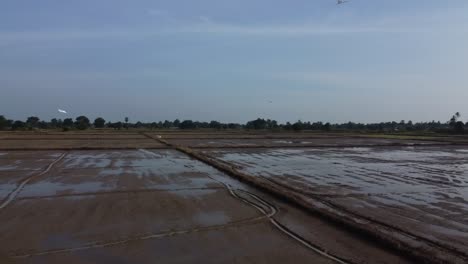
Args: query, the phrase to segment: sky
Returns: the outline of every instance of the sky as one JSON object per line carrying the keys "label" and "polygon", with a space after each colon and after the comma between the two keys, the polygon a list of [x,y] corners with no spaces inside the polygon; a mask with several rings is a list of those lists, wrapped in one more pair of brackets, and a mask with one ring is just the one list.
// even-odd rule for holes
{"label": "sky", "polygon": [[[84,115],[94,119],[99,116],[111,121],[121,121],[127,116],[133,121],[186,120],[244,122],[259,117],[281,121],[370,122],[410,120],[415,121],[447,120],[458,110],[462,115],[462,121],[468,119],[468,0],[428,0],[422,1],[394,0],[353,0],[340,6],[333,0],[167,0],[79,0],[0,0],[0,114],[12,119],[24,119],[31,115],[46,120]],[[57,108],[68,110],[68,115],[58,113]]]}

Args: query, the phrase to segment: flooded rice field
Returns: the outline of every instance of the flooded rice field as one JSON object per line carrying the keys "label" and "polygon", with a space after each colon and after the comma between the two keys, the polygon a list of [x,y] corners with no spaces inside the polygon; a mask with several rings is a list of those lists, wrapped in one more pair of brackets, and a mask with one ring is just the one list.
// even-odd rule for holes
{"label": "flooded rice field", "polygon": [[448,146],[426,147],[420,146],[416,147],[409,146],[405,147],[379,147],[279,149],[252,149],[242,150],[236,149],[210,150],[205,153],[233,164],[243,172],[270,180],[299,192],[320,197],[345,210],[365,217],[409,232],[418,236],[455,249],[462,252],[468,251],[468,148]]}
{"label": "flooded rice field", "polygon": [[51,150],[62,149],[66,150],[83,149],[124,149],[147,148],[163,148],[162,144],[146,138],[140,139],[128,139],[108,138],[104,140],[97,138],[78,138],[70,139],[66,138],[60,139],[48,138],[50,139],[16,139],[0,140],[0,149],[7,150]]}
{"label": "flooded rice field", "polygon": [[[164,263],[283,263],[293,259],[298,263],[336,263],[332,259],[307,248],[274,228],[269,220],[278,210],[247,191],[246,187],[211,167],[173,150],[156,150],[140,149],[136,150],[70,151],[2,151],[0,156],[0,259],[1,263],[152,263],[156,261]],[[375,254],[380,259],[386,252]]]}
{"label": "flooded rice field", "polygon": [[227,138],[217,139],[195,138],[170,138],[166,139],[171,143],[194,148],[230,148],[228,147],[243,148],[274,147],[278,148],[293,147],[333,147],[372,146],[388,146],[399,145],[403,146],[424,145],[430,145],[441,144],[440,142],[432,141],[408,140],[383,139],[375,138],[340,137],[333,137],[317,136],[308,138],[299,136],[282,138],[278,135],[277,138]]}
{"label": "flooded rice field", "polygon": [[[187,133],[58,133],[1,133],[0,138],[0,258],[0,263],[155,263],[334,263],[413,263],[434,246],[443,248],[435,252],[448,252],[448,262],[464,263],[468,249],[468,148],[438,141],[350,137],[323,134]],[[336,221],[319,210],[303,210],[308,207],[248,181],[240,183],[231,168],[278,190],[299,194],[314,206],[331,205],[337,217],[357,216],[360,223],[378,223],[406,233],[430,243],[431,247],[414,251],[425,253],[415,254],[392,247],[356,228],[353,223]]]}

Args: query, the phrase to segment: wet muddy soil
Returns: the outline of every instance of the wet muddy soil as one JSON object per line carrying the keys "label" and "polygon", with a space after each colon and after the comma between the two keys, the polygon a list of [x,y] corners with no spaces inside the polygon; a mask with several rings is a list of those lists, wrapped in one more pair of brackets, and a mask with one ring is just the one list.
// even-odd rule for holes
{"label": "wet muddy soil", "polygon": [[107,138],[106,140],[100,139],[88,139],[84,138],[80,139],[57,139],[50,138],[46,139],[38,139],[30,140],[20,139],[0,140],[0,150],[49,150],[62,149],[66,150],[81,149],[124,149],[147,148],[161,148],[164,146],[154,141],[147,139],[119,139]]}
{"label": "wet muddy soil", "polygon": [[[72,263],[100,263],[108,261],[115,263],[153,263],[157,260],[165,263],[210,262],[282,263],[286,260],[296,258],[299,263],[332,263],[331,260],[301,246],[273,228],[266,217],[255,208],[234,197],[220,180],[227,177],[214,169],[173,150],[140,150],[130,151],[74,151],[62,153],[44,152],[43,159],[32,157],[33,153],[7,152],[1,166],[5,168],[0,184],[6,195],[26,178],[31,177],[9,204],[0,210],[0,255],[7,255],[11,263],[62,263],[66,261]],[[46,168],[51,169],[42,174],[37,174]],[[57,162],[51,167],[46,166],[52,161]],[[287,252],[279,251],[278,248],[287,249]],[[26,168],[21,172],[22,164]],[[231,181],[232,187],[237,185]]]}
{"label": "wet muddy soil", "polygon": [[[3,151],[0,157],[0,190],[4,198],[16,192],[14,197],[0,212],[0,261],[5,255],[5,263],[222,263],[410,263],[397,254],[328,223],[319,218],[249,187],[220,172],[213,168],[174,150],[164,149],[137,149],[132,150],[68,151],[29,152],[17,151]],[[291,231],[306,239],[308,247],[272,225],[271,219],[275,219]]]}
{"label": "wet muddy soil", "polygon": [[232,150],[215,150],[206,152],[224,161],[235,164],[241,171],[271,180],[299,191],[320,197],[346,210],[407,231],[418,236],[455,249],[461,252],[468,252],[468,150],[464,147],[443,146],[445,147],[364,147],[354,148],[304,149]]}
{"label": "wet muddy soil", "polygon": [[366,138],[336,137],[316,137],[310,138],[293,137],[289,138],[276,138],[227,139],[184,139],[182,138],[166,139],[171,143],[178,145],[194,148],[225,148],[234,147],[238,148],[273,147],[279,148],[292,147],[341,147],[346,146],[350,147],[357,146],[390,146],[395,145],[399,146],[426,145],[442,144],[441,142],[431,141],[405,140],[388,139]]}

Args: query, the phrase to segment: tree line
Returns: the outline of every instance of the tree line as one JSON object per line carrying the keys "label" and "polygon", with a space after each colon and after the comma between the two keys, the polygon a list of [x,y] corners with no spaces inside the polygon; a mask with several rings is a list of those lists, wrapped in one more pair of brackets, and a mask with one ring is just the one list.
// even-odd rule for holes
{"label": "tree line", "polygon": [[356,123],[352,122],[332,124],[328,122],[307,122],[297,121],[293,123],[288,122],[281,124],[274,120],[259,118],[249,121],[244,124],[236,123],[223,123],[218,121],[204,122],[188,120],[181,121],[177,119],[173,121],[168,120],[156,122],[141,122],[131,123],[127,116],[124,121],[112,122],[106,122],[105,118],[99,117],[92,122],[85,116],[81,116],[74,118],[58,119],[54,118],[49,121],[42,120],[38,117],[33,116],[29,117],[24,121],[20,120],[12,120],[0,115],[0,130],[24,130],[47,129],[60,129],[64,131],[73,129],[82,130],[93,128],[100,129],[105,128],[118,130],[123,129],[198,129],[202,128],[223,130],[230,129],[265,130],[284,130],[299,131],[306,130],[329,131],[376,131],[384,132],[407,131],[424,131],[464,133],[464,128],[468,126],[468,121],[466,124],[459,120],[461,116],[457,111],[448,122],[435,121],[427,122],[415,122],[402,120],[399,122],[394,121],[390,122],[370,123]]}

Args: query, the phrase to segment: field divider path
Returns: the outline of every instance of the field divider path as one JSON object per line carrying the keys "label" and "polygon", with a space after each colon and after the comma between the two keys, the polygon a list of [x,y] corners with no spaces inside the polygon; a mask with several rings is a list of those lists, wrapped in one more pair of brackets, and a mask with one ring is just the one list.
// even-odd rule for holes
{"label": "field divider path", "polygon": [[1,210],[8,206],[17,196],[22,190],[28,182],[47,173],[52,169],[54,165],[61,161],[67,154],[68,153],[62,153],[60,156],[47,166],[45,170],[44,170],[38,174],[33,175],[22,180],[18,186],[17,185],[16,189],[9,193],[8,195],[3,201],[0,205],[0,210]]}
{"label": "field divider path", "polygon": [[468,263],[468,253],[459,251],[454,249],[417,236],[378,222],[360,215],[353,214],[317,196],[306,195],[261,177],[257,177],[241,172],[234,166],[230,166],[224,162],[220,162],[215,158],[203,153],[198,152],[186,147],[178,146],[168,142],[160,137],[156,137],[143,133],[145,135],[184,153],[229,175],[287,201],[291,202],[305,209],[317,214],[342,226],[347,229],[380,242],[384,245],[416,260],[420,263]]}
{"label": "field divider path", "polygon": [[[244,190],[238,189],[233,189],[231,185],[224,182],[216,179],[210,176],[208,177],[217,182],[225,186],[229,193],[235,198],[255,208],[262,213],[277,230],[294,240],[303,246],[323,257],[327,258],[337,263],[344,264],[353,264],[351,262],[339,257],[332,254],[326,250],[319,247],[313,244],[294,232],[283,225],[273,218],[278,211],[275,206],[258,196],[250,192]],[[159,138],[155,138],[144,133],[142,134],[146,136],[175,149],[191,157],[201,161],[219,170],[221,170],[213,165],[197,158],[190,154],[186,152],[186,148],[179,147],[171,144],[166,141]],[[247,195],[256,201],[261,204],[258,204],[242,197],[236,192],[241,192]],[[270,210],[267,211],[263,208],[267,208]],[[191,149],[187,151],[192,152]],[[224,172],[223,170],[220,171]]]}

